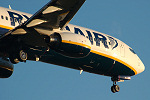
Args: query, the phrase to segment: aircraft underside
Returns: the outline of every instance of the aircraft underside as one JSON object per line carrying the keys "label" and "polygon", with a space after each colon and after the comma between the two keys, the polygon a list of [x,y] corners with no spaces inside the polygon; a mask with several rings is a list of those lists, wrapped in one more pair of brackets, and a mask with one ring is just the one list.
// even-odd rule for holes
{"label": "aircraft underside", "polygon": [[[49,50],[51,51],[44,53],[46,54],[40,55],[39,54],[40,60],[40,61],[44,62],[58,65],[70,68],[86,71],[92,73],[108,76],[113,76],[122,75],[131,76],[135,75],[134,71],[129,68],[126,66],[118,62],[108,58],[94,53],[90,53],[87,57],[79,58],[72,58],[66,57],[52,50]],[[32,52],[34,52],[33,50]]]}

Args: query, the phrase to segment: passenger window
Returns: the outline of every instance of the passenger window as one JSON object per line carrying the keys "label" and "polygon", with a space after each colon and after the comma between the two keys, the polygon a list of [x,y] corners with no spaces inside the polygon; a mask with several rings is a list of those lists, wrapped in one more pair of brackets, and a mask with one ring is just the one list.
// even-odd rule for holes
{"label": "passenger window", "polygon": [[4,18],[1,14],[1,19],[5,19]]}
{"label": "passenger window", "polygon": [[6,20],[8,20],[8,17],[6,15]]}

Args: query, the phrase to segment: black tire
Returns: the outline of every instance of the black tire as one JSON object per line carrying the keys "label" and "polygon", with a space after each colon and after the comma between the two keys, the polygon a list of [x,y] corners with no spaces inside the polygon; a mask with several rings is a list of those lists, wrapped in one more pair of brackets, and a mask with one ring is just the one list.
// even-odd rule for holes
{"label": "black tire", "polygon": [[114,87],[114,84],[111,88],[111,91],[114,93],[116,93],[116,91]]}
{"label": "black tire", "polygon": [[120,91],[120,87],[118,85],[114,85],[114,88],[116,92],[119,92]]}

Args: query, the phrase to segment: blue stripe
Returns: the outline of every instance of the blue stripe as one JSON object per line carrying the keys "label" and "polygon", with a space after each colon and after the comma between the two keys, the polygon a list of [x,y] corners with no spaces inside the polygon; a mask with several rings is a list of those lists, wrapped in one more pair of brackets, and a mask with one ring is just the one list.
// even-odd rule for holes
{"label": "blue stripe", "polygon": [[9,29],[1,28],[0,26],[0,35],[1,35],[9,31]]}

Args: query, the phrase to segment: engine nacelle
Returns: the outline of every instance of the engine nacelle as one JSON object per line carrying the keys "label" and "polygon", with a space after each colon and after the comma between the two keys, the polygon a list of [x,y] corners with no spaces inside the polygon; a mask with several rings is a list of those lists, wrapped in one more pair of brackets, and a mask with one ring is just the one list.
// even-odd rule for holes
{"label": "engine nacelle", "polygon": [[62,32],[60,33],[55,33],[51,35],[47,38],[45,39],[48,44],[50,48],[63,55],[70,57],[84,57],[88,55],[90,53],[91,49],[91,42],[89,41],[90,40],[81,35],[72,33],[70,32]]}
{"label": "engine nacelle", "polygon": [[6,58],[0,57],[0,78],[7,78],[11,76],[13,72],[13,67],[14,67],[12,63]]}

